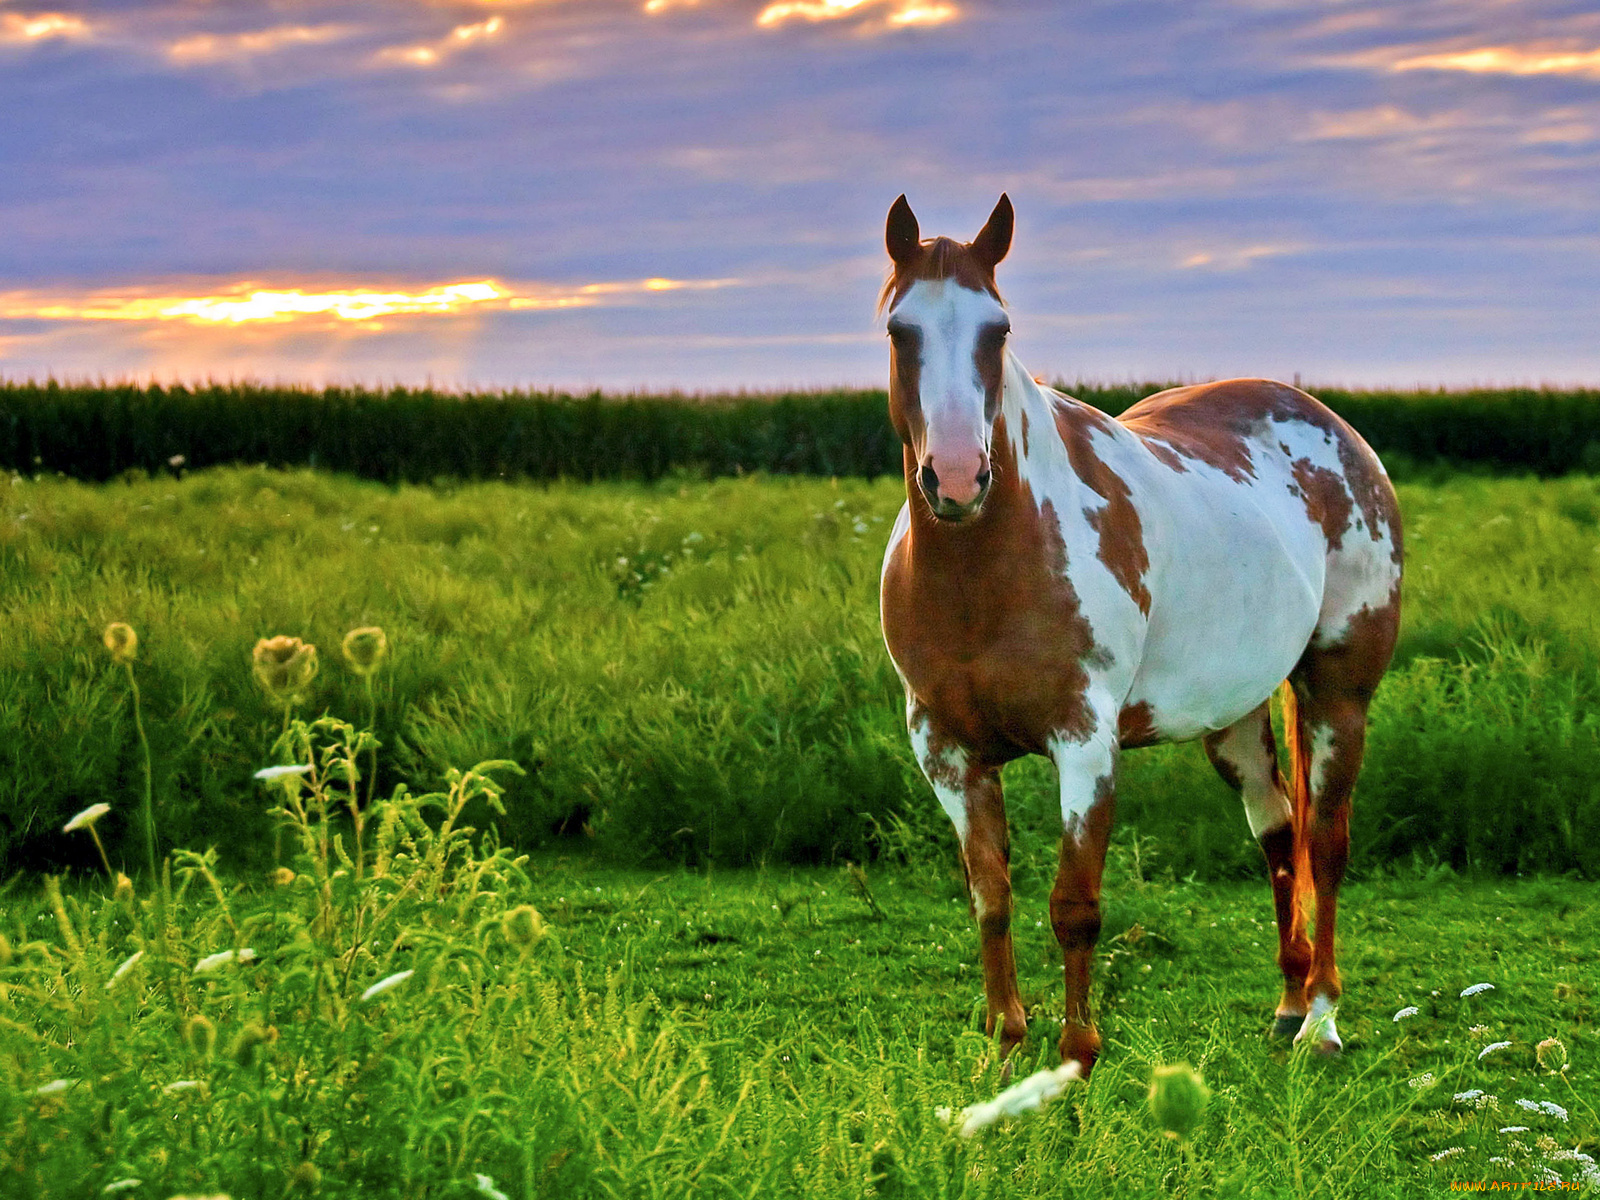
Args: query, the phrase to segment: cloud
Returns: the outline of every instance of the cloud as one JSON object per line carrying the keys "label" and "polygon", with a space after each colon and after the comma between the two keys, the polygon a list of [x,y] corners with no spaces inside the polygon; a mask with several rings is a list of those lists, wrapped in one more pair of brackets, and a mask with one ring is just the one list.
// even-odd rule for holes
{"label": "cloud", "polygon": [[473,44],[497,37],[504,30],[506,23],[502,16],[496,15],[479,22],[457,25],[448,35],[435,41],[399,46],[386,47],[375,56],[381,62],[428,68],[435,66]]}
{"label": "cloud", "polygon": [[1600,80],[1600,49],[1579,50],[1532,46],[1503,45],[1478,47],[1405,57],[1389,63],[1389,70],[1397,72],[1423,70],[1446,71],[1515,76],[1557,75]]}
{"label": "cloud", "polygon": [[942,0],[772,0],[757,14],[756,25],[766,28],[776,27],[795,21],[814,23],[841,20],[856,20],[869,15],[875,18],[871,25],[889,29],[942,24],[958,19],[960,11],[956,5]]}
{"label": "cloud", "polygon": [[74,39],[87,37],[91,31],[89,23],[79,16],[61,13],[38,13],[31,15],[9,12],[0,14],[0,45],[23,45],[58,39]]}
{"label": "cloud", "polygon": [[166,57],[175,63],[183,65],[238,61],[276,52],[293,47],[321,44],[346,38],[356,32],[355,26],[331,23],[313,26],[293,25],[229,34],[197,33],[171,42],[166,49]]}
{"label": "cloud", "polygon": [[303,321],[364,322],[395,316],[461,315],[479,310],[516,310],[591,307],[664,292],[710,290],[739,285],[739,279],[648,279],[569,285],[534,283],[512,286],[491,279],[416,287],[383,289],[354,285],[317,291],[296,287],[263,288],[249,281],[225,285],[200,295],[152,292],[146,289],[98,289],[85,292],[22,290],[0,293],[0,319],[41,321],[182,323],[201,325],[233,325]]}

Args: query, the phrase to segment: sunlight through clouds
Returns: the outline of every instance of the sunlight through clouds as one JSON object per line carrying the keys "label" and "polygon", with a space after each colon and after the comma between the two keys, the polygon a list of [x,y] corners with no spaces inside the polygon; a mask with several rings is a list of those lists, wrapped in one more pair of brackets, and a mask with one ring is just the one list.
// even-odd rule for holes
{"label": "sunlight through clouds", "polygon": [[167,48],[167,57],[176,64],[209,63],[242,59],[270,53],[291,47],[319,44],[346,38],[356,31],[352,26],[338,24],[326,24],[315,26],[285,26],[235,34],[195,34],[171,43]]}
{"label": "sunlight through clouds", "polygon": [[204,296],[144,295],[125,290],[101,290],[77,295],[23,291],[0,293],[0,320],[179,322],[194,324],[233,325],[264,322],[277,323],[320,318],[353,323],[404,315],[458,315],[484,309],[550,309],[597,306],[612,298],[673,291],[714,289],[738,285],[739,279],[685,280],[652,278],[568,286],[529,283],[516,289],[492,279],[437,285],[418,291],[353,288],[313,292],[298,288],[265,289],[241,283]]}
{"label": "sunlight through clouds", "polygon": [[1428,54],[1402,59],[1391,64],[1392,71],[1433,70],[1518,76],[1565,75],[1600,80],[1600,49],[1574,51],[1508,46],[1491,46],[1459,51]]}
{"label": "sunlight through clouds", "polygon": [[504,18],[497,15],[480,22],[457,26],[445,37],[433,42],[385,48],[376,56],[382,61],[422,67],[432,67],[471,44],[497,36],[506,27]]}
{"label": "sunlight through clouds", "polygon": [[938,0],[775,0],[762,9],[755,20],[758,26],[771,27],[798,20],[814,23],[862,15],[870,11],[886,7],[890,10],[883,15],[885,25],[892,27],[942,24],[960,16],[956,5]]}
{"label": "sunlight through clouds", "polygon": [[88,24],[82,17],[60,13],[40,13],[29,16],[19,13],[0,13],[0,44],[25,44],[60,38],[77,38],[86,36],[91,32]]}

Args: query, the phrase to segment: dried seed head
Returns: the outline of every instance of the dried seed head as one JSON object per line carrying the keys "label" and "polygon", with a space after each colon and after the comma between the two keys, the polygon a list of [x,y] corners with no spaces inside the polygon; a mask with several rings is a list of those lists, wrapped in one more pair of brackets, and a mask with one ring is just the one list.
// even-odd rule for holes
{"label": "dried seed head", "polygon": [[274,699],[284,702],[308,685],[318,672],[319,664],[316,646],[303,642],[299,637],[281,636],[259,639],[252,652],[254,674],[260,684]]}
{"label": "dried seed head", "polygon": [[137,634],[131,626],[120,622],[113,622],[106,627],[103,634],[103,643],[115,661],[121,663],[130,662],[136,657],[138,642]]}
{"label": "dried seed head", "polygon": [[532,905],[521,905],[508,911],[502,919],[502,927],[507,940],[515,944],[524,946],[531,945],[545,937],[547,930],[542,917]]}
{"label": "dried seed head", "polygon": [[289,885],[295,880],[296,874],[293,870],[281,866],[272,871],[269,877],[273,884],[280,887]]}
{"label": "dried seed head", "polygon": [[388,644],[385,632],[379,627],[363,627],[348,631],[342,642],[342,652],[348,664],[357,674],[365,677],[374,674],[381,666],[388,652]]}
{"label": "dried seed head", "polygon": [[119,902],[131,902],[134,898],[134,889],[131,880],[125,873],[119,872],[116,877],[114,887],[114,899]]}
{"label": "dried seed head", "polygon": [[1536,1057],[1538,1065],[1543,1069],[1559,1073],[1565,1068],[1568,1062],[1568,1054],[1565,1046],[1559,1039],[1551,1037],[1540,1041],[1536,1047]]}
{"label": "dried seed head", "polygon": [[13,951],[8,938],[2,933],[0,933],[0,967],[9,966],[13,959]]}
{"label": "dried seed head", "polygon": [[253,1022],[245,1026],[234,1039],[229,1049],[229,1057],[240,1066],[250,1066],[254,1061],[257,1048],[263,1044],[269,1044],[277,1039],[278,1032],[274,1026],[264,1026]]}
{"label": "dried seed head", "polygon": [[209,1058],[214,1050],[216,1039],[216,1031],[214,1023],[204,1016],[198,1014],[184,1023],[182,1030],[183,1042],[193,1053],[202,1058]]}
{"label": "dried seed head", "polygon": [[297,1189],[312,1190],[317,1186],[321,1178],[319,1169],[312,1163],[308,1161],[301,1163],[291,1172],[288,1185],[291,1190]]}
{"label": "dried seed head", "polygon": [[1210,1098],[1210,1091],[1196,1072],[1186,1063],[1156,1067],[1148,1099],[1152,1114],[1169,1137],[1182,1140],[1199,1124]]}

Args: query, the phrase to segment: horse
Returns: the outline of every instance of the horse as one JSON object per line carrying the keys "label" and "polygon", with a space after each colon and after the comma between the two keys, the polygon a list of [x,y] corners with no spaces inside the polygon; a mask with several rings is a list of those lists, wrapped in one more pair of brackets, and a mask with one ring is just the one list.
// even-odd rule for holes
{"label": "horse", "polygon": [[[1013,907],[1001,765],[1026,753],[1047,756],[1057,767],[1064,834],[1048,912],[1063,958],[1065,1001],[1059,1055],[1088,1076],[1102,1047],[1088,999],[1092,958],[1101,928],[1101,887],[1122,749],[1198,739],[1221,778],[1239,795],[1271,880],[1283,987],[1271,1031],[1335,1055],[1343,1048],[1333,1016],[1342,991],[1335,953],[1336,903],[1348,856],[1350,797],[1362,762],[1368,706],[1393,654],[1400,613],[1403,534],[1394,491],[1376,454],[1343,419],[1298,387],[1254,377],[1180,387],[1149,396],[1116,419],[1035,381],[1007,346],[1011,322],[994,277],[1011,244],[1015,213],[1005,194],[972,242],[923,238],[904,194],[889,209],[884,237],[892,269],[880,299],[890,343],[889,416],[902,442],[906,501],[890,534],[881,574],[881,630],[906,696],[906,723],[915,759],[956,831],[980,944],[989,1032],[1005,1057],[1026,1037],[1010,931]],[[1281,774],[1269,705],[1281,692],[1290,779]],[[1307,938],[1307,904],[1314,895],[1314,929]]]}

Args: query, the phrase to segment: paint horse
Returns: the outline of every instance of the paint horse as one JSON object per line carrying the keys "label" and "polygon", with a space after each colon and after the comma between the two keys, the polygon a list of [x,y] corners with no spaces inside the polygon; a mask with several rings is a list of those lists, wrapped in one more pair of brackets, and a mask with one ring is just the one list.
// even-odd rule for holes
{"label": "paint horse", "polygon": [[[1090,965],[1102,924],[1100,898],[1120,749],[1199,738],[1220,776],[1237,792],[1269,866],[1284,986],[1273,1029],[1333,1054],[1342,1048],[1332,1015],[1342,990],[1335,955],[1336,902],[1347,859],[1350,798],[1363,755],[1367,708],[1396,644],[1402,565],[1401,527],[1394,492],[1376,455],[1346,423],[1306,392],[1275,382],[1245,378],[1162,391],[1114,418],[1038,384],[1006,347],[1010,326],[994,273],[1010,247],[1014,215],[1005,195],[972,243],[923,239],[904,195],[887,214],[886,245],[894,268],[882,294],[891,346],[889,413],[902,442],[907,499],[891,535],[882,572],[881,609],[884,639],[906,690],[908,733],[918,762],[958,833],[981,950],[989,1029],[1008,1054],[1026,1035],[1010,932],[1009,838],[999,768],[1027,752],[1055,761],[1065,833],[1048,909],[1064,957],[1065,1011],[1059,1053],[1090,1071],[1101,1047],[1089,1006]],[[1282,779],[1269,711],[1270,696],[1282,683],[1291,780]],[[1316,897],[1313,938],[1306,937],[1307,900]]]}

